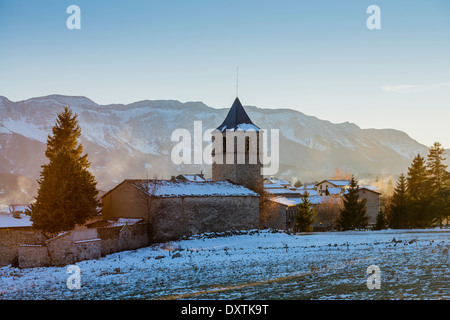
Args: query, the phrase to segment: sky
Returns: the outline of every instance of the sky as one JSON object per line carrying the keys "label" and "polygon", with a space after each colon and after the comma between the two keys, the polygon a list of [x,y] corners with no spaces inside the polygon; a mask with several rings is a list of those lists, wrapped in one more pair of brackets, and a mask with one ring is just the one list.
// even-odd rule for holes
{"label": "sky", "polygon": [[[266,108],[289,108],[335,123],[352,122],[363,128],[392,128],[404,131],[419,142],[428,146],[439,140],[445,148],[450,148],[450,2],[446,0],[350,0],[346,1],[324,0],[309,1],[291,0],[223,0],[111,1],[93,0],[50,1],[0,0],[0,94],[14,101],[52,94],[85,96],[100,104],[127,103],[148,99],[157,100],[201,101],[213,108],[229,108],[236,96],[237,67],[239,71],[238,94],[242,104]],[[70,4],[80,7],[81,29],[68,29],[66,21],[72,14],[66,12]],[[366,23],[372,14],[366,11],[371,4],[380,7],[380,29],[368,29]]]}

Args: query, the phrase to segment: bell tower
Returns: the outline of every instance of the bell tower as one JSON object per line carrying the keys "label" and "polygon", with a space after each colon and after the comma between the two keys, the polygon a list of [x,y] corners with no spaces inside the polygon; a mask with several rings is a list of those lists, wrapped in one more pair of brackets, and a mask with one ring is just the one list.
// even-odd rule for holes
{"label": "bell tower", "polygon": [[217,129],[212,132],[212,181],[228,180],[234,183],[242,185],[260,194],[263,192],[263,178],[261,174],[262,165],[260,155],[263,151],[260,145],[263,133],[250,119],[238,98],[236,98],[224,121]]}

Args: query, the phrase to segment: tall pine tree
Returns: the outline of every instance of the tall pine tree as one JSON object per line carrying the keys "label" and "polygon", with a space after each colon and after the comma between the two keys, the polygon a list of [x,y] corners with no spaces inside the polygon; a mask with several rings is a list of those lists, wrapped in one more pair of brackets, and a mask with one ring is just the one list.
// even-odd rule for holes
{"label": "tall pine tree", "polygon": [[431,197],[432,193],[429,176],[424,157],[423,158],[419,153],[413,160],[408,170],[407,179],[407,192],[410,199],[409,212],[410,212],[409,225],[412,227],[421,228],[430,226],[433,219],[431,207]]}
{"label": "tall pine tree", "polygon": [[347,189],[348,193],[345,194],[343,198],[343,207],[340,211],[340,214],[337,222],[339,227],[343,230],[347,230],[362,229],[366,228],[368,224],[368,219],[366,205],[367,199],[359,199],[359,187],[356,178],[352,175],[350,182],[349,188]]}
{"label": "tall pine tree", "polygon": [[315,218],[317,214],[309,200],[309,196],[308,192],[304,192],[302,198],[302,202],[298,207],[295,219],[296,219],[296,232],[309,232],[314,230],[312,225],[316,220]]}
{"label": "tall pine tree", "polygon": [[430,147],[429,152],[427,159],[427,166],[428,176],[430,180],[429,186],[430,186],[432,192],[438,192],[448,184],[447,177],[447,172],[446,170],[448,166],[444,164],[445,158],[444,159],[445,150],[439,142],[435,142],[433,146]]}
{"label": "tall pine tree", "polygon": [[427,159],[427,165],[429,184],[431,195],[431,201],[429,209],[431,211],[430,215],[439,222],[440,227],[442,227],[443,218],[448,217],[448,198],[447,196],[450,191],[450,187],[449,174],[446,170],[448,166],[443,163],[447,159],[444,157],[445,151],[439,142],[435,142],[433,146],[430,147]]}
{"label": "tall pine tree", "polygon": [[409,224],[408,213],[408,209],[409,199],[407,193],[407,182],[405,177],[403,173],[402,173],[399,178],[392,197],[390,206],[389,211],[388,223],[390,227],[394,229],[398,229],[407,228]]}
{"label": "tall pine tree", "polygon": [[45,155],[49,159],[48,163],[43,165],[39,181],[39,188],[36,200],[30,207],[29,212],[34,228],[53,234],[63,231],[71,230],[78,224],[84,224],[88,219],[97,215],[100,204],[97,198],[98,193],[94,176],[88,171],[89,163],[87,154],[83,154],[83,147],[78,141],[81,135],[81,130],[78,124],[77,116],[66,106],[63,111],[58,115],[56,123],[52,130],[53,135],[48,137]]}

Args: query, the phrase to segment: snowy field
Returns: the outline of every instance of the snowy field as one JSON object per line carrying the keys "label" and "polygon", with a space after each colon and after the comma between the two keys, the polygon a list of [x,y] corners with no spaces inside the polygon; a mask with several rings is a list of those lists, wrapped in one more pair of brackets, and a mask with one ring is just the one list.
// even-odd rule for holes
{"label": "snowy field", "polygon": [[[450,274],[449,263],[450,229],[400,230],[334,232],[291,235],[279,232],[253,231],[239,235],[212,237],[208,235],[109,255],[98,260],[83,261],[76,264],[81,270],[81,288],[70,290],[67,286],[67,267],[58,267],[19,269],[8,266],[0,268],[0,299],[175,299],[254,299],[269,300],[294,299],[450,299]],[[368,278],[367,269],[369,265],[378,265],[381,271],[381,289],[369,290],[366,284]]]}

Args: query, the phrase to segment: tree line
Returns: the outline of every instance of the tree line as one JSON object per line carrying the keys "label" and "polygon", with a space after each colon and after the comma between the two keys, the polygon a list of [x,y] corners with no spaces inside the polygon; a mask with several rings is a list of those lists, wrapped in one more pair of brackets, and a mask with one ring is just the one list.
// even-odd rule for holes
{"label": "tree line", "polygon": [[[450,174],[445,163],[445,150],[439,142],[435,142],[430,148],[426,158],[419,154],[415,156],[409,167],[406,175],[402,173],[398,179],[392,195],[387,195],[383,211],[381,208],[376,218],[374,229],[378,230],[388,228],[396,229],[419,228],[426,228],[438,225],[442,228],[444,221],[448,224],[448,219],[450,215]],[[349,187],[343,197],[343,201],[338,214],[335,227],[340,230],[349,230],[366,229],[368,225],[368,220],[366,204],[366,199],[360,199],[358,192],[359,188],[357,179],[351,175]],[[317,213],[310,201],[306,191],[298,208],[296,216],[296,231],[312,231],[312,226],[316,219]]]}
{"label": "tree line", "polygon": [[406,175],[402,173],[398,179],[393,194],[388,200],[385,206],[384,216],[379,218],[385,220],[385,226],[396,229],[411,228],[426,228],[436,225],[443,226],[444,220],[447,220],[450,215],[450,172],[446,171],[448,166],[444,164],[445,159],[444,157],[445,151],[439,142],[435,142],[430,148],[427,158],[417,154],[409,167]]}

